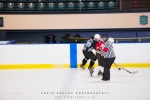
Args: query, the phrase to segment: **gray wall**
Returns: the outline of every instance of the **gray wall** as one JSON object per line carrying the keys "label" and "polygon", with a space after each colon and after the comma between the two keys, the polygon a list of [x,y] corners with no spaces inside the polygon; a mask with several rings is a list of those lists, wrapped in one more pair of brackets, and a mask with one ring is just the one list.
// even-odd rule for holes
{"label": "gray wall", "polygon": [[6,31],[0,31],[0,40],[6,40]]}

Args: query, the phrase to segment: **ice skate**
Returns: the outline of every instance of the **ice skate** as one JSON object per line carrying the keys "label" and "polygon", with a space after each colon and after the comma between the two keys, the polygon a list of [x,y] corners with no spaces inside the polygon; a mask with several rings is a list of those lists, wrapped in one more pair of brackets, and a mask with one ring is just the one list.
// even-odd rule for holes
{"label": "ice skate", "polygon": [[101,70],[98,72],[98,76],[102,76],[103,74]]}
{"label": "ice skate", "polygon": [[103,71],[103,67],[99,66],[98,66],[94,68],[93,71],[92,75],[95,76],[101,76]]}
{"label": "ice skate", "polygon": [[88,68],[90,76],[93,77],[92,72],[93,74],[93,68]]}
{"label": "ice skate", "polygon": [[84,71],[85,68],[81,63],[80,68],[81,69],[83,69]]}

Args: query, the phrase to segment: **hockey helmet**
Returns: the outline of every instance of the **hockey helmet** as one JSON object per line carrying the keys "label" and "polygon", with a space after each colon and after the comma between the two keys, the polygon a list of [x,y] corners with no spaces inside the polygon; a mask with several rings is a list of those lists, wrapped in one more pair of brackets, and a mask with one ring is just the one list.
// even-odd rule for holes
{"label": "hockey helmet", "polygon": [[100,39],[102,37],[98,34],[95,34],[94,37],[96,39]]}
{"label": "hockey helmet", "polygon": [[114,43],[114,39],[111,37],[109,37],[108,41],[109,41],[113,43]]}

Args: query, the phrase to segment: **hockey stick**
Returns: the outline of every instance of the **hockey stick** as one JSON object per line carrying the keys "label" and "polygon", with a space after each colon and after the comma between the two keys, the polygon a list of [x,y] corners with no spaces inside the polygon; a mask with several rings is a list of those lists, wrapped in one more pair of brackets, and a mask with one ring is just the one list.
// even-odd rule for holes
{"label": "hockey stick", "polygon": [[114,64],[118,70],[121,70],[121,68],[119,68],[114,62]]}
{"label": "hockey stick", "polygon": [[[128,72],[128,73],[133,74],[137,73],[138,71],[131,72],[124,68],[115,63],[114,64],[118,69],[119,70],[123,69]],[[120,68],[121,69],[118,68],[119,66]]]}

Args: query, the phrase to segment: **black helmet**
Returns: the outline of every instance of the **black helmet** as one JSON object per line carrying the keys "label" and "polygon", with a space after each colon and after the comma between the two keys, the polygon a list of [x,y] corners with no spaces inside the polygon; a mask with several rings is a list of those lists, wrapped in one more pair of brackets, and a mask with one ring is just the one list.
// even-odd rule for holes
{"label": "black helmet", "polygon": [[90,40],[91,38],[93,41],[94,37],[95,36],[91,36]]}
{"label": "black helmet", "polygon": [[102,38],[108,38],[108,35],[106,34],[102,34]]}

